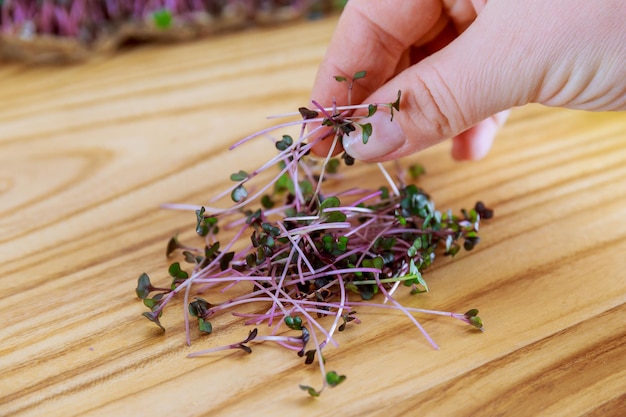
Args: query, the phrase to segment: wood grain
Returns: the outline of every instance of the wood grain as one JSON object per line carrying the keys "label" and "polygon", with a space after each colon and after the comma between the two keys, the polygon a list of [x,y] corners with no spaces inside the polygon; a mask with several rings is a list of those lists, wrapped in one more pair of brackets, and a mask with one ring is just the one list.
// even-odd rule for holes
{"label": "wood grain", "polygon": [[[491,153],[483,162],[453,163],[445,143],[406,159],[423,164],[428,172],[419,184],[432,195],[440,209],[468,207],[480,198],[494,208],[497,216],[481,228],[482,242],[475,250],[441,262],[425,275],[432,292],[422,296],[398,295],[406,305],[457,311],[478,307],[487,329],[482,335],[445,319],[418,317],[442,349],[435,352],[401,314],[360,311],[363,322],[337,337],[341,348],[327,350],[328,367],[349,376],[344,384],[313,401],[297,388],[299,383],[319,385],[319,372],[275,346],[256,345],[252,356],[237,352],[186,360],[186,353],[239,339],[249,331],[225,316],[214,322],[215,332],[185,347],[180,302],[164,316],[165,335],[140,316],[145,307],[133,296],[137,276],[145,271],[166,281],[165,243],[171,235],[192,236],[193,214],[158,209],[163,202],[202,203],[226,184],[231,171],[256,165],[273,153],[262,140],[247,146],[244,151],[228,152],[230,143],[271,123],[264,116],[292,110],[307,103],[312,80],[335,23],[333,19],[272,29],[259,30],[183,44],[138,46],[79,66],[30,67],[0,62],[0,290],[0,416],[131,416],[340,415],[429,416],[622,416],[626,414],[626,118],[623,113],[588,113],[532,106],[516,109]],[[342,187],[364,180],[383,182],[373,167],[360,165],[350,172]]]}

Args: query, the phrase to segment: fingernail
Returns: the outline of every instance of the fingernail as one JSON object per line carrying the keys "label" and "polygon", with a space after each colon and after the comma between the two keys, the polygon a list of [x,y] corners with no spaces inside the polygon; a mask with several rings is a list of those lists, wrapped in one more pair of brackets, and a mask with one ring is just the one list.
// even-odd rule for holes
{"label": "fingernail", "polygon": [[396,120],[391,121],[391,115],[383,111],[379,111],[370,117],[357,121],[361,125],[369,123],[372,125],[372,132],[367,143],[363,144],[363,134],[362,130],[358,125],[356,130],[343,137],[343,146],[345,150],[349,155],[358,160],[372,160],[380,158],[388,154],[402,146],[405,142],[406,137],[402,129]]}

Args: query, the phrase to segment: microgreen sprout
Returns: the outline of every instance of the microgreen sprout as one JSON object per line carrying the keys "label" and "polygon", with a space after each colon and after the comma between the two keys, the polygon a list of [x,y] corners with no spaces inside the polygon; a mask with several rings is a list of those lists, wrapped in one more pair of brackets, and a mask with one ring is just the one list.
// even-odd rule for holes
{"label": "microgreen sprout", "polygon": [[[425,172],[417,164],[393,177],[382,164],[378,165],[386,185],[376,189],[358,188],[335,193],[326,186],[329,177],[337,177],[341,164],[350,165],[355,162],[345,154],[343,158],[327,157],[321,161],[307,157],[311,148],[321,140],[333,140],[334,144],[361,122],[361,128],[371,134],[371,125],[364,127],[359,118],[349,114],[356,108],[367,108],[370,115],[383,106],[399,112],[399,93],[397,102],[325,108],[313,101],[313,110],[302,107],[295,115],[300,117],[299,123],[286,122],[244,139],[235,146],[240,146],[252,139],[295,126],[300,126],[298,135],[279,134],[274,144],[277,155],[254,170],[240,170],[229,175],[233,184],[217,196],[232,200],[227,208],[170,204],[168,208],[190,210],[195,213],[196,232],[201,243],[198,247],[182,244],[176,236],[167,243],[167,257],[180,256],[168,268],[169,286],[155,287],[145,273],[138,278],[136,294],[149,310],[143,315],[163,329],[160,319],[166,306],[179,294],[183,293],[186,340],[191,343],[191,317],[196,319],[199,334],[216,333],[213,325],[220,315],[229,312],[254,328],[242,342],[209,348],[189,355],[195,357],[234,348],[251,354],[253,343],[272,342],[294,352],[307,364],[318,363],[323,387],[299,386],[312,396],[317,396],[327,387],[334,387],[345,381],[345,376],[326,370],[323,349],[328,343],[338,347],[337,334],[361,323],[356,310],[376,308],[401,311],[435,349],[436,344],[416,318],[417,313],[451,317],[483,331],[483,325],[476,309],[461,313],[420,309],[400,304],[393,293],[403,288],[416,295],[430,291],[423,274],[439,254],[454,256],[462,249],[471,250],[479,243],[478,230],[480,220],[491,218],[494,213],[481,202],[459,214],[438,211],[428,194],[414,183],[404,182],[405,176],[414,180]],[[362,78],[366,73],[355,73],[349,83]],[[269,330],[263,333],[261,324],[266,324]],[[324,134],[330,127],[331,135]]]}
{"label": "microgreen sprout", "polygon": [[352,104],[352,92],[355,81],[364,78],[366,75],[366,71],[357,71],[350,79],[344,76],[339,76],[341,75],[334,76],[334,79],[339,82],[344,82],[348,83],[348,89],[347,87],[348,93],[348,104]]}

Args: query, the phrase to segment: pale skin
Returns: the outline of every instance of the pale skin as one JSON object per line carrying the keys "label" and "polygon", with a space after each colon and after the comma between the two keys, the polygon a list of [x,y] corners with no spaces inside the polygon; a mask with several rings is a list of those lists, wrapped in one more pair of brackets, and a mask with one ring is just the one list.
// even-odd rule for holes
{"label": "pale skin", "polygon": [[[356,131],[344,140],[346,151],[358,160],[375,161],[396,159],[452,138],[452,157],[458,160],[480,159],[488,153],[498,130],[506,120],[510,108],[530,103],[592,111],[626,111],[626,0],[350,0],[341,17],[315,81],[311,97],[325,105],[347,102],[346,84],[335,81],[334,75],[350,76],[359,71],[367,70],[367,76],[357,81],[352,92],[352,104],[394,102],[398,89],[402,91],[401,110],[390,123],[388,115],[380,111],[370,119],[374,133],[365,146]],[[314,151],[319,154],[326,154],[331,142],[325,139]]]}

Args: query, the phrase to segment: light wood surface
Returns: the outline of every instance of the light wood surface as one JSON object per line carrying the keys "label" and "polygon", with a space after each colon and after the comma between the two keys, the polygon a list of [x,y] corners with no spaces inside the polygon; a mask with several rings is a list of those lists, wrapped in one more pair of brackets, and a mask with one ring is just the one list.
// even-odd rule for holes
{"label": "light wood surface", "polygon": [[[319,370],[304,366],[301,359],[273,345],[255,345],[252,356],[239,351],[187,360],[189,352],[239,340],[250,328],[229,325],[237,320],[224,316],[214,323],[215,333],[207,337],[194,336],[192,347],[185,346],[180,302],[166,312],[162,322],[169,330],[164,334],[140,315],[146,309],[133,293],[138,275],[144,271],[166,283],[165,243],[173,234],[193,235],[194,214],[159,209],[163,202],[203,203],[224,186],[233,170],[254,166],[274,153],[262,140],[240,152],[229,153],[227,147],[241,137],[271,124],[265,117],[307,105],[312,80],[334,26],[334,19],[273,29],[257,30],[178,45],[149,45],[127,49],[114,56],[75,66],[30,67],[0,62],[0,408],[1,416],[300,416],[505,416],[626,416],[626,118],[624,113],[589,113],[532,106],[516,109],[489,156],[479,163],[452,162],[447,142],[408,159],[422,163],[428,172],[419,183],[433,196],[439,209],[469,207],[479,198],[495,209],[495,218],[481,227],[482,240],[475,250],[437,264],[425,275],[432,292],[423,296],[397,295],[405,305],[462,312],[479,307],[487,331],[480,333],[447,319],[417,316],[442,349],[434,351],[403,315],[360,310],[362,323],[337,336],[341,348],[326,350],[328,367],[348,376],[345,383],[313,400],[297,388],[301,383],[319,386]],[[361,166],[347,173],[345,186],[365,178],[384,183],[373,167]]]}

